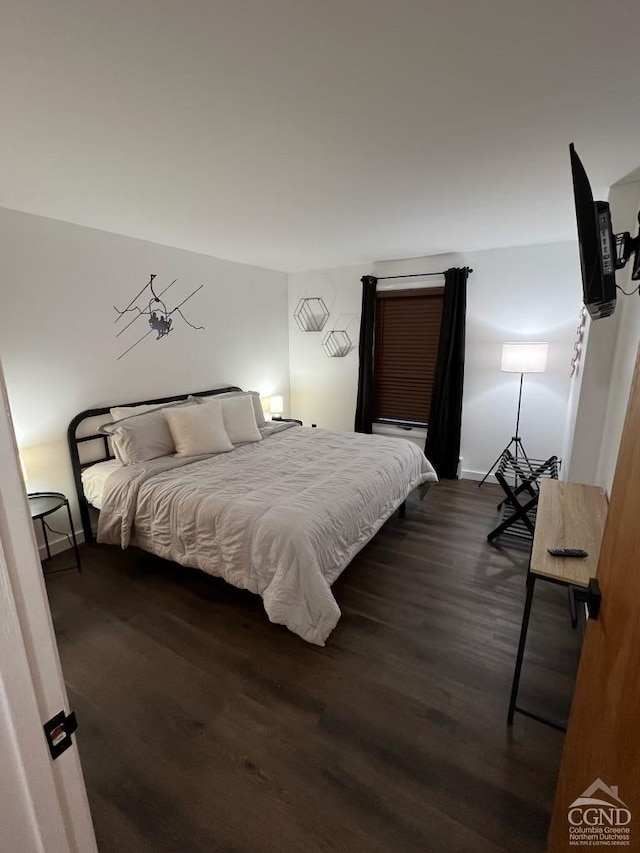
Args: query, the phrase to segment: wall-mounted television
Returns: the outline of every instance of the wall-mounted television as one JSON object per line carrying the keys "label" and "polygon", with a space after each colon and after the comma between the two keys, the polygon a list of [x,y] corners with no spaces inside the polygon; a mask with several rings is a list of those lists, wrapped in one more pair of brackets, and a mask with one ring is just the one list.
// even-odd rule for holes
{"label": "wall-mounted television", "polygon": [[632,276],[634,280],[640,279],[640,254],[637,250],[640,243],[640,235],[632,239],[628,231],[614,235],[609,203],[601,201],[594,201],[590,184],[584,167],[572,143],[570,147],[570,154],[582,276],[584,304],[593,319],[610,316],[615,311],[616,297],[616,270],[624,267],[631,256],[635,254]]}

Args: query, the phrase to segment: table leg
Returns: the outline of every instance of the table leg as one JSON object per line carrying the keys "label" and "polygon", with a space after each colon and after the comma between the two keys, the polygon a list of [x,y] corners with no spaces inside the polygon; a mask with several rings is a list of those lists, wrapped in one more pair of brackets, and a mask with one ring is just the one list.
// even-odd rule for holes
{"label": "table leg", "polygon": [[82,571],[81,567],[81,563],[79,551],[76,538],[70,506],[69,502],[67,499],[66,504],[69,522],[69,526],[72,539],[76,562],[76,564],[78,571]]}
{"label": "table leg", "polygon": [[41,523],[42,531],[46,549],[47,557],[47,561],[51,561],[52,557],[47,533],[46,524],[43,517],[40,519]]}
{"label": "table leg", "polygon": [[510,727],[513,723],[513,720],[515,711],[525,648],[534,590],[536,577],[531,571],[528,570],[526,586],[526,596],[519,642],[510,698],[507,722]]}

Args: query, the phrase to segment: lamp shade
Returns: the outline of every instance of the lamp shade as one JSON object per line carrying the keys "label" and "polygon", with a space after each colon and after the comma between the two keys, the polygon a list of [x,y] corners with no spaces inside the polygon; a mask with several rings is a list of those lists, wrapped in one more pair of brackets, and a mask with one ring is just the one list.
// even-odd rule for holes
{"label": "lamp shade", "polygon": [[270,397],[270,412],[273,414],[282,414],[283,410],[283,397],[279,395],[275,395]]}
{"label": "lamp shade", "polygon": [[502,352],[501,370],[505,372],[528,373],[544,373],[546,369],[548,350],[548,343],[521,342],[503,343]]}

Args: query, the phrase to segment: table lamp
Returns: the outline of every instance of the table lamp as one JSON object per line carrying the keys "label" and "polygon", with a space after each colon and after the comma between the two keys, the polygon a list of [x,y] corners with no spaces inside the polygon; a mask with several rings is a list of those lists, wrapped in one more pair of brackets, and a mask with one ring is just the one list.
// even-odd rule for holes
{"label": "table lamp", "polygon": [[510,373],[520,373],[520,379],[515,433],[506,447],[499,455],[496,461],[487,472],[480,483],[481,486],[498,463],[504,452],[514,446],[514,456],[517,461],[519,451],[522,457],[527,458],[519,433],[519,426],[521,407],[524,373],[541,373],[546,371],[548,351],[548,343],[526,342],[504,342],[502,347],[501,370]]}
{"label": "table lamp", "polygon": [[280,420],[284,409],[283,406],[283,397],[280,395],[275,395],[270,397],[269,405],[270,411],[272,415],[272,420]]}

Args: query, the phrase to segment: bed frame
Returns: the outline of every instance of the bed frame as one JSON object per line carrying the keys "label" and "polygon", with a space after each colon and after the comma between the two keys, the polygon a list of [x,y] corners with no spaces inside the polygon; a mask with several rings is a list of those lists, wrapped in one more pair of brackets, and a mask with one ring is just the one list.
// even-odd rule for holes
{"label": "bed frame", "polygon": [[[95,431],[98,425],[87,427],[89,432],[78,436],[78,431],[83,422],[109,415],[110,409],[117,405],[125,406],[161,404],[184,400],[191,396],[211,396],[223,393],[243,390],[235,385],[209,390],[194,392],[149,400],[116,404],[104,407],[85,410],[76,415],[70,423],[67,432],[67,438],[85,542],[95,541],[91,521],[90,506],[85,496],[81,476],[83,470],[99,462],[108,461],[115,458],[109,443],[109,436]],[[95,458],[90,448],[96,448],[95,442],[102,442]],[[83,461],[80,457],[81,446],[85,449]]]}

